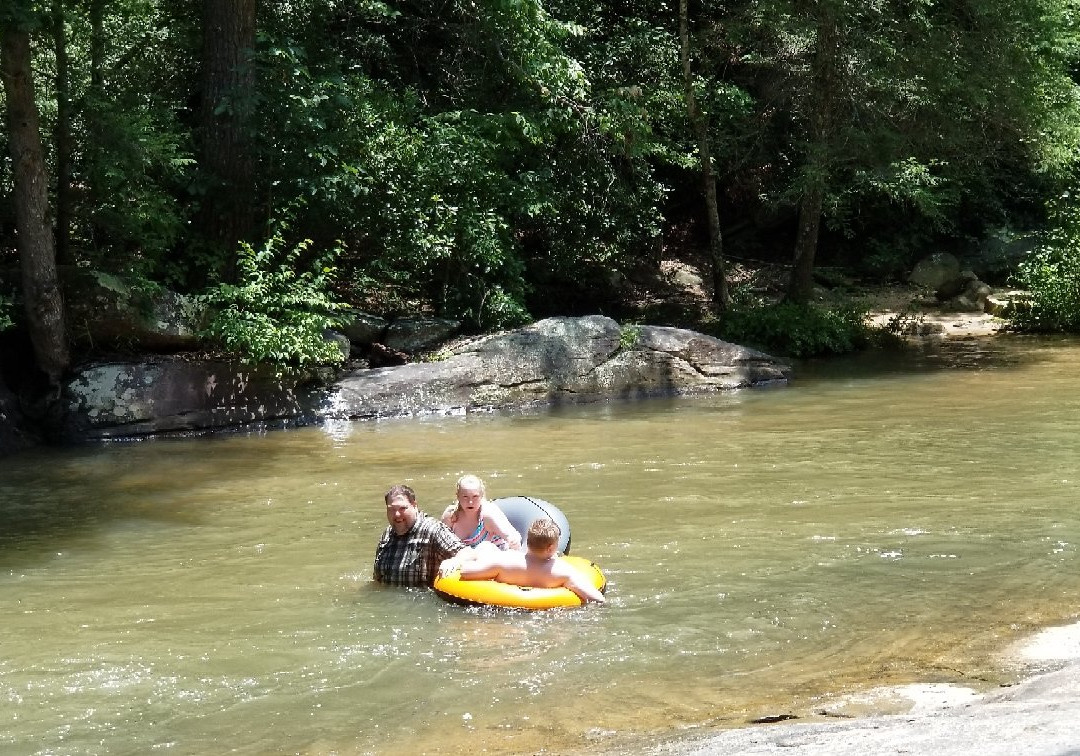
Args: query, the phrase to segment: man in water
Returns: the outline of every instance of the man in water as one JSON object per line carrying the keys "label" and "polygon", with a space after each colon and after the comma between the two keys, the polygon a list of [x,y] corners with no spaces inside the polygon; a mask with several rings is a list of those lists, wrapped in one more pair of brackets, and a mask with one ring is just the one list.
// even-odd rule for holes
{"label": "man in water", "polygon": [[527,550],[489,551],[478,553],[475,559],[461,565],[461,578],[467,580],[493,580],[514,585],[541,588],[552,588],[565,587],[577,594],[583,601],[605,602],[604,596],[581,572],[556,557],[560,531],[555,522],[547,518],[539,518],[530,525],[527,534]]}
{"label": "man in water", "polygon": [[386,514],[389,523],[377,547],[374,563],[374,580],[390,585],[407,587],[430,586],[437,575],[449,573],[474,556],[473,552],[444,523],[419,511],[414,490],[405,485],[395,485],[385,494]]}

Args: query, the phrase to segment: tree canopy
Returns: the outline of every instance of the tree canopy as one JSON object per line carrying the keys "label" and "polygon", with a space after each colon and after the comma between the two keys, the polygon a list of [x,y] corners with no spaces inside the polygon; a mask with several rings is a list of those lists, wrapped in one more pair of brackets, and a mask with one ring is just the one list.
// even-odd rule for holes
{"label": "tree canopy", "polygon": [[[597,311],[610,306],[614,278],[657,263],[665,246],[710,256],[722,277],[725,256],[790,265],[789,300],[806,301],[818,265],[842,265],[865,276],[896,277],[929,250],[966,252],[992,229],[1041,223],[1046,202],[1071,185],[1079,136],[1075,0],[741,0],[720,4],[673,0],[596,3],[577,0],[263,0],[19,0],[0,13],[5,42],[3,159],[0,172],[0,323],[40,328],[39,368],[54,377],[66,366],[62,318],[48,317],[49,265],[90,267],[140,283],[217,296],[290,267],[284,278],[324,287],[324,296],[388,314],[422,307],[484,330],[555,312]],[[30,132],[38,134],[41,178],[35,182],[24,161]]]}

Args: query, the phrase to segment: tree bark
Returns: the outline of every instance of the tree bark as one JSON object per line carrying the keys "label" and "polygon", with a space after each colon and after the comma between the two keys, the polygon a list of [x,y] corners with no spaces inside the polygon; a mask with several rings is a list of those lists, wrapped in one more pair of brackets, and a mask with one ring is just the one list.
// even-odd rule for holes
{"label": "tree bark", "polygon": [[826,188],[832,163],[831,148],[834,108],[839,86],[839,37],[836,11],[828,2],[820,4],[816,27],[816,38],[811,68],[808,154],[802,195],[799,206],[799,221],[794,250],[794,262],[785,298],[793,303],[804,304],[809,302],[813,293],[813,274]]}
{"label": "tree bark", "polygon": [[707,120],[697,107],[693,89],[693,80],[690,62],[688,0],[679,0],[679,23],[680,53],[688,115],[698,144],[698,154],[709,228],[709,257],[711,264],[714,311],[719,315],[726,311],[731,302],[726,277],[726,269],[723,253],[723,237],[720,223],[716,182],[711,154]]}
{"label": "tree bark", "polygon": [[102,98],[104,91],[104,64],[105,46],[104,13],[106,0],[89,0],[89,16],[91,29],[90,46],[90,90],[94,99]]}
{"label": "tree bark", "polygon": [[252,98],[255,80],[251,59],[256,29],[256,0],[204,0],[204,30],[202,87],[200,165],[208,180],[207,193],[203,200],[199,220],[200,232],[209,249],[225,259],[223,274],[226,279],[233,278],[238,241],[249,240],[254,228],[255,210],[254,171],[251,144]]}
{"label": "tree bark", "polygon": [[800,200],[797,233],[794,255],[794,263],[786,296],[787,301],[804,305],[809,302],[813,293],[813,273],[824,198],[824,190],[822,184],[815,184],[805,189]]}
{"label": "tree bark", "polygon": [[56,86],[57,118],[54,137],[56,153],[56,227],[55,236],[56,258],[59,265],[71,264],[70,237],[70,226],[72,214],[71,169],[72,144],[71,129],[71,100],[65,16],[62,0],[53,0],[53,27],[56,62]]}
{"label": "tree bark", "polygon": [[30,34],[16,23],[6,23],[0,41],[0,68],[7,101],[7,126],[13,165],[14,199],[18,249],[21,263],[23,295],[29,333],[38,367],[44,372],[52,386],[59,388],[61,377],[70,364],[67,342],[63,303],[58,280],[53,232],[49,221],[48,184],[31,68]]}

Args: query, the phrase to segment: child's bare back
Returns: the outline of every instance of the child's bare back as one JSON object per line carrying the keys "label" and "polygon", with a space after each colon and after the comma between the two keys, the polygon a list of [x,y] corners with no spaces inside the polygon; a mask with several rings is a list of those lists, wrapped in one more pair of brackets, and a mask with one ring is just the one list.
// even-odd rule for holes
{"label": "child's bare back", "polygon": [[546,557],[534,557],[531,553],[513,552],[506,552],[500,555],[499,564],[495,565],[496,573],[491,579],[515,585],[545,588],[565,587],[571,576],[565,568],[561,569],[556,556]]}
{"label": "child's bare back", "polygon": [[462,579],[480,580],[487,579],[524,587],[553,588],[565,587],[577,594],[583,601],[604,602],[604,596],[587,578],[572,567],[558,560],[556,552],[559,530],[553,521],[541,518],[530,526],[527,537],[527,551],[497,551],[478,553],[475,560],[461,566]]}

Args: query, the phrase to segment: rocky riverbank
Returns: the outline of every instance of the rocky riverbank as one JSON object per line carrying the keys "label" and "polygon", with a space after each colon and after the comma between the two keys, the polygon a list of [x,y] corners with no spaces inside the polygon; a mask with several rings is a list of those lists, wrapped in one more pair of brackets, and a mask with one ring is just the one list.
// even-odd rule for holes
{"label": "rocky riverbank", "polygon": [[[869,321],[873,326],[884,328],[893,327],[904,335],[919,338],[958,338],[965,339],[992,336],[1003,330],[1007,325],[1007,321],[987,311],[952,311],[936,304],[922,291],[914,287],[886,287],[867,294],[864,299],[868,304]],[[996,306],[1001,309],[1007,308],[1008,295],[1000,295],[1000,301]]]}
{"label": "rocky riverbank", "polygon": [[288,424],[524,409],[553,405],[726,391],[787,382],[791,368],[767,354],[685,329],[643,325],[623,326],[606,316],[548,318],[518,329],[462,342],[431,359],[378,368],[362,366],[319,381],[302,374],[221,362],[174,359],[99,364],[80,371],[65,387],[65,437],[72,441],[123,439],[180,433],[232,430],[275,423]]}
{"label": "rocky riverbank", "polygon": [[[304,370],[245,365],[191,351],[200,346],[190,310],[178,304],[148,318],[119,284],[84,281],[82,307],[71,306],[81,333],[94,334],[94,342],[106,345],[129,341],[151,351],[141,356],[85,363],[64,386],[60,404],[46,413],[37,407],[30,417],[0,383],[0,457],[32,443],[31,433],[71,442],[236,429],[254,425],[303,424],[326,420],[478,410],[739,388],[784,380],[789,370],[771,357],[682,328],[624,325],[600,316],[549,318],[514,332],[471,339],[454,338],[461,324],[428,317],[389,322],[359,313],[335,338],[350,358],[343,370]],[[922,284],[862,289],[847,285],[817,291],[819,304],[859,304],[870,312],[871,323],[910,339],[975,338],[994,335],[1006,322],[986,312],[991,290],[981,285],[979,302],[961,310]],[[668,261],[648,284],[634,289],[633,304],[642,316],[658,302],[674,306],[689,323],[709,313],[709,298],[699,270],[690,264]],[[761,280],[763,296],[779,291],[777,281]]]}
{"label": "rocky riverbank", "polygon": [[652,754],[677,754],[681,756],[710,756],[722,754],[794,754],[798,756],[862,756],[866,754],[933,754],[937,756],[1001,756],[1067,754],[1080,754],[1080,647],[1080,624],[1049,628],[1007,651],[1002,665],[1018,665],[1030,675],[1018,684],[988,692],[950,685],[914,685],[878,689],[869,694],[894,706],[901,701],[907,711],[834,721],[761,725],[678,740],[653,749]]}

